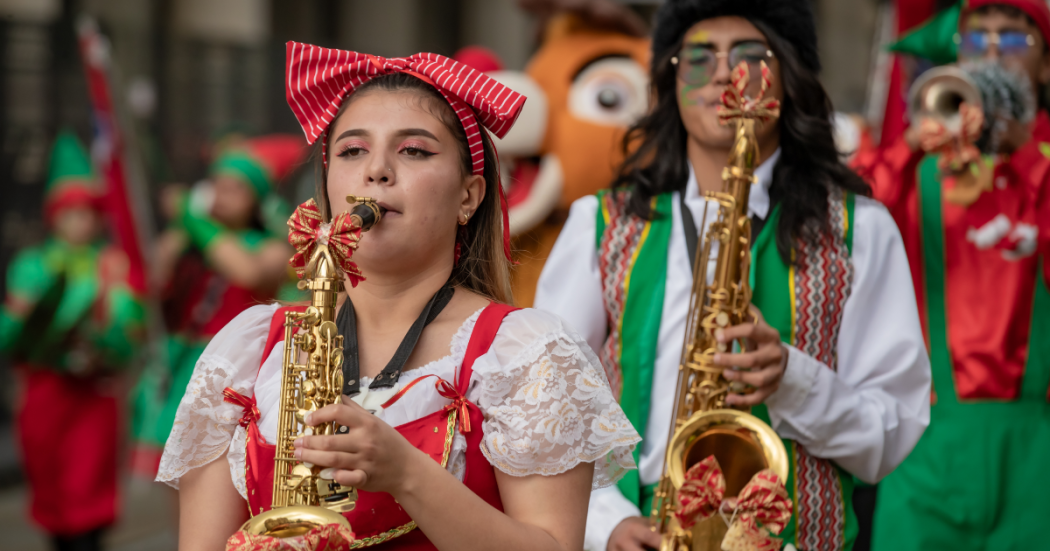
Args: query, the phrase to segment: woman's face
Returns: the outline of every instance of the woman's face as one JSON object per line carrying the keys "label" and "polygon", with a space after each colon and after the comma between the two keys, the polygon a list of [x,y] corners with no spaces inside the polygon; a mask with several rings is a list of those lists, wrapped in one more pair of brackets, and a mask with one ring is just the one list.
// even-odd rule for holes
{"label": "woman's face", "polygon": [[408,90],[398,91],[371,90],[352,97],[349,104],[330,129],[327,192],[333,215],[349,210],[354,206],[346,202],[346,195],[370,197],[387,210],[380,223],[364,235],[354,258],[367,278],[371,272],[403,273],[436,266],[452,268],[457,226],[464,214],[473,215],[484,197],[484,177],[465,173],[461,145],[447,127],[432,111],[447,108],[421,92]]}
{"label": "woman's face", "polygon": [[242,229],[251,226],[257,200],[253,191],[249,185],[232,175],[222,174],[212,178],[214,196],[211,213],[216,220],[228,228],[233,229]]}
{"label": "woman's face", "polygon": [[[779,62],[772,56],[766,37],[746,19],[734,15],[703,20],[695,24],[686,31],[678,57],[676,84],[678,104],[684,126],[691,140],[702,147],[724,149],[731,147],[734,136],[733,125],[721,125],[718,120],[717,107],[725,87],[730,83],[731,62],[747,61],[752,68],[747,96],[755,97],[760,89],[759,61],[764,61],[770,69],[771,83],[764,97],[783,100]],[[777,129],[777,124],[765,124],[755,128],[760,142],[765,142]]]}

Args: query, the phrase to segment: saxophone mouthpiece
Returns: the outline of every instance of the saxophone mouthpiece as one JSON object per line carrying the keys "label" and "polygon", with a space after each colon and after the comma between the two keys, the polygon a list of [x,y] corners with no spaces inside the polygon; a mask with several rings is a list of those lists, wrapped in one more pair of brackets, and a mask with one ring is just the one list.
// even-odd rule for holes
{"label": "saxophone mouthpiece", "polygon": [[353,195],[346,195],[346,201],[350,204],[357,204],[350,210],[350,216],[351,220],[356,219],[358,226],[365,232],[369,231],[372,227],[379,223],[387,209],[380,207],[374,199],[367,197],[361,197]]}

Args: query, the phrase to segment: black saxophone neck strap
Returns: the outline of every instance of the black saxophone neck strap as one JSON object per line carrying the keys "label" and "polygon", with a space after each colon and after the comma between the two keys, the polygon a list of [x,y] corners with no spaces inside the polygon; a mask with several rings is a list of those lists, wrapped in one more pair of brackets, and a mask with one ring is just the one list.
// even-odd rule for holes
{"label": "black saxophone neck strap", "polygon": [[[446,283],[430,300],[410,328],[391,359],[382,371],[369,386],[370,389],[389,388],[397,382],[406,363],[416,346],[425,327],[437,317],[453,297],[455,290],[451,283]],[[360,370],[358,341],[356,327],[356,314],[351,300],[347,297],[337,316],[336,322],[340,333],[344,338],[344,354],[343,371],[344,381],[343,394],[352,396],[360,392]]]}
{"label": "black saxophone neck strap", "polygon": [[[682,223],[690,266],[695,270],[695,264],[699,238],[699,231],[697,227],[692,213],[686,204],[685,200],[686,190],[682,190],[679,194]],[[766,223],[766,219],[755,216],[751,216],[751,243],[754,243]]]}

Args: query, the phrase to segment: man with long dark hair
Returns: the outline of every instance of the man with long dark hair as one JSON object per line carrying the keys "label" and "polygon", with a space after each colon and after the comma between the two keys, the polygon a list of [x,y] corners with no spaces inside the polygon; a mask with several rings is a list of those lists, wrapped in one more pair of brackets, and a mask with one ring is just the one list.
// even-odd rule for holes
{"label": "man with long dark hair", "polygon": [[1048,190],[1050,122],[1045,110],[1035,112],[1036,98],[1050,80],[1050,10],[1043,0],[971,0],[963,7],[954,35],[960,64],[982,91],[984,124],[979,142],[982,156],[953,167],[948,159],[961,157],[955,147],[931,147],[930,129],[940,130],[935,121],[913,121],[912,140],[903,140],[882,153],[879,162],[867,170],[878,198],[891,209],[905,239],[925,334],[929,340],[934,388],[930,427],[906,461],[880,485],[873,532],[873,549],[900,551],[927,549],[1035,549],[1044,546],[1045,531],[1039,521],[1050,512],[1039,491],[1050,485],[1045,459],[1050,455],[1050,338],[1050,297],[1045,284],[1047,250],[1039,251],[1040,238],[1046,244],[1047,214],[1035,216]]}
{"label": "man with long dark hair", "polygon": [[807,0],[671,0],[656,16],[651,74],[656,106],[629,133],[625,147],[630,153],[609,191],[577,201],[541,276],[535,305],[565,316],[601,355],[624,409],[645,440],[638,450],[640,475],[592,495],[586,543],[591,550],[637,550],[660,545],[645,518],[662,469],[692,282],[688,242],[703,237],[716,209],[706,209],[703,192],[718,191],[735,132],[719,124],[716,107],[734,66],[743,61],[756,76],[763,60],[772,71],[768,94],[782,102],[781,118],[756,132],[761,156],[748,205],[753,227],[754,305],[760,313],[757,322],[724,329],[723,339],[741,339],[745,353],[718,355],[728,379],[755,387],[752,394],[730,394],[726,402],[733,407],[749,407],[782,437],[792,459],[786,486],[795,505],[791,522],[781,534],[786,546],[811,550],[850,549],[858,529],[850,503],[854,475],[873,483],[895,468],[910,451],[929,422],[929,367],[902,242],[890,215],[869,196],[869,186],[840,162],[832,136],[830,103],[816,76],[819,69],[813,16]]}

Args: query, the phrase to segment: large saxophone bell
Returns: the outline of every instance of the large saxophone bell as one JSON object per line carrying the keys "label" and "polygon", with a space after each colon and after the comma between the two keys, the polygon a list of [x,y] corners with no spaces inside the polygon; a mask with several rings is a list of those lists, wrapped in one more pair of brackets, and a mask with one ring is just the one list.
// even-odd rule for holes
{"label": "large saxophone bell", "polygon": [[[713,455],[722,468],[725,481],[725,497],[737,497],[754,475],[765,469],[770,469],[782,480],[787,480],[789,462],[786,449],[782,441],[771,427],[756,417],[744,411],[729,409],[717,409],[696,412],[674,433],[670,442],[666,470],[675,491],[679,490],[685,481],[685,473],[696,464]],[[696,523],[688,537],[684,538],[692,551],[704,551],[720,549],[728,528],[719,514]],[[663,537],[661,551],[679,551],[681,540]],[[675,520],[670,532],[682,531]]]}
{"label": "large saxophone bell", "polygon": [[240,528],[247,533],[256,536],[265,536],[284,539],[301,536],[317,527],[332,524],[341,525],[349,531],[351,527],[346,518],[341,514],[327,508],[314,506],[303,506],[299,505],[276,508],[254,516]]}
{"label": "large saxophone bell", "polygon": [[961,119],[959,113],[959,105],[964,102],[982,110],[982,96],[977,86],[967,73],[958,67],[945,66],[931,69],[923,73],[909,89],[907,108],[909,120],[916,124],[923,118],[931,118],[941,121],[949,131],[957,132],[961,126]]}

